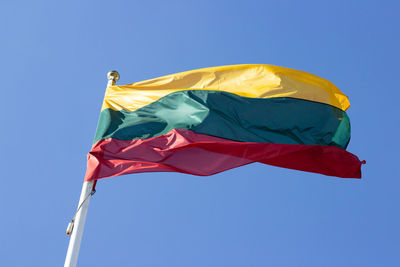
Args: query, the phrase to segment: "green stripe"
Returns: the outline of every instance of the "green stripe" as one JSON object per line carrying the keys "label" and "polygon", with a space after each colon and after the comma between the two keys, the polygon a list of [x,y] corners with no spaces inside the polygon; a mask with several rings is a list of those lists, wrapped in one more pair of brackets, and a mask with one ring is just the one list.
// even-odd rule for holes
{"label": "green stripe", "polygon": [[130,111],[106,109],[101,112],[94,142],[107,138],[113,138],[122,140],[145,139],[166,134],[173,129],[189,129],[197,133],[219,137],[237,141],[288,144],[323,145],[331,145],[346,148],[350,138],[350,124],[349,119],[345,112],[335,107],[325,104],[306,100],[291,98],[271,98],[265,99],[244,97],[225,92],[213,91],[187,90],[170,94],[146,106],[134,111]]}

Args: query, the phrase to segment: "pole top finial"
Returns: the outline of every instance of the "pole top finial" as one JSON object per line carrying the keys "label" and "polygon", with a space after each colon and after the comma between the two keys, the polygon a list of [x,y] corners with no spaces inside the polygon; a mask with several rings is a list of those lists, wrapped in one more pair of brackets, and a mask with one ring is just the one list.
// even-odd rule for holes
{"label": "pole top finial", "polygon": [[116,70],[112,70],[108,72],[107,75],[107,79],[110,80],[114,80],[115,82],[119,80],[120,76],[118,72]]}

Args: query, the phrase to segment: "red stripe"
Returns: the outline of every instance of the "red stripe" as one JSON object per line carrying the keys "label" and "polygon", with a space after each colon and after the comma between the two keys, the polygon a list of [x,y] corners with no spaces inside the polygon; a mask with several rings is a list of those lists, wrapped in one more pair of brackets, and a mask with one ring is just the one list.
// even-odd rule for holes
{"label": "red stripe", "polygon": [[101,140],[94,144],[92,149],[88,156],[87,172],[85,177],[86,181],[132,173],[149,172],[178,172],[204,176],[213,174],[254,162],[258,162],[281,167],[347,178],[361,178],[361,165],[366,162],[361,162],[356,156],[338,147],[312,145],[314,146],[264,143],[237,142],[220,138],[195,133],[189,130],[173,130],[165,135],[143,140],[119,140],[110,138]]}

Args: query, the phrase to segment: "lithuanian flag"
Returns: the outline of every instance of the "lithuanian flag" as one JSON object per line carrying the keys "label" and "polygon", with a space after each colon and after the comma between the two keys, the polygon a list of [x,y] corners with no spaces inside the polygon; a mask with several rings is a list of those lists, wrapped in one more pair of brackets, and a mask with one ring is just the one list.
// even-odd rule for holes
{"label": "lithuanian flag", "polygon": [[347,97],[332,83],[315,75],[301,71],[270,65],[234,65],[207,68],[179,73],[127,85],[109,86],[106,91],[93,146],[88,155],[88,165],[85,181],[133,173],[148,172],[178,172],[197,175],[210,175],[247,164],[257,162],[287,168],[347,178],[360,178],[362,162],[354,155],[345,150],[350,140],[350,121],[345,111],[351,106]]}

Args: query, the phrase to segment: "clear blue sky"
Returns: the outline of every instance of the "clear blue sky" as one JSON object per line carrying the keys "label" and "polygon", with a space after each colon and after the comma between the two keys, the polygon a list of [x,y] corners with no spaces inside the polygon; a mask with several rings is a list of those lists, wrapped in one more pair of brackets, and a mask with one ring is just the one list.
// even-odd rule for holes
{"label": "clear blue sky", "polygon": [[1,76],[0,157],[1,174],[0,199],[1,266],[62,266],[69,240],[64,231],[76,208],[86,167],[86,153],[90,150],[106,84],[106,72],[116,68],[121,74],[120,85],[182,71],[211,66],[250,63],[272,64],[307,71],[330,80],[349,96],[352,105],[348,112],[352,125],[352,138],[348,150],[366,160],[361,180],[343,179],[255,164],[250,165],[205,178],[173,173],[153,173],[129,175],[101,180],[90,206],[78,266],[197,266],[201,267],[296,266],[314,267],[329,266],[400,266],[399,249],[400,230],[399,113],[399,7],[398,1],[125,1],[5,1],[0,2],[0,70]]}

